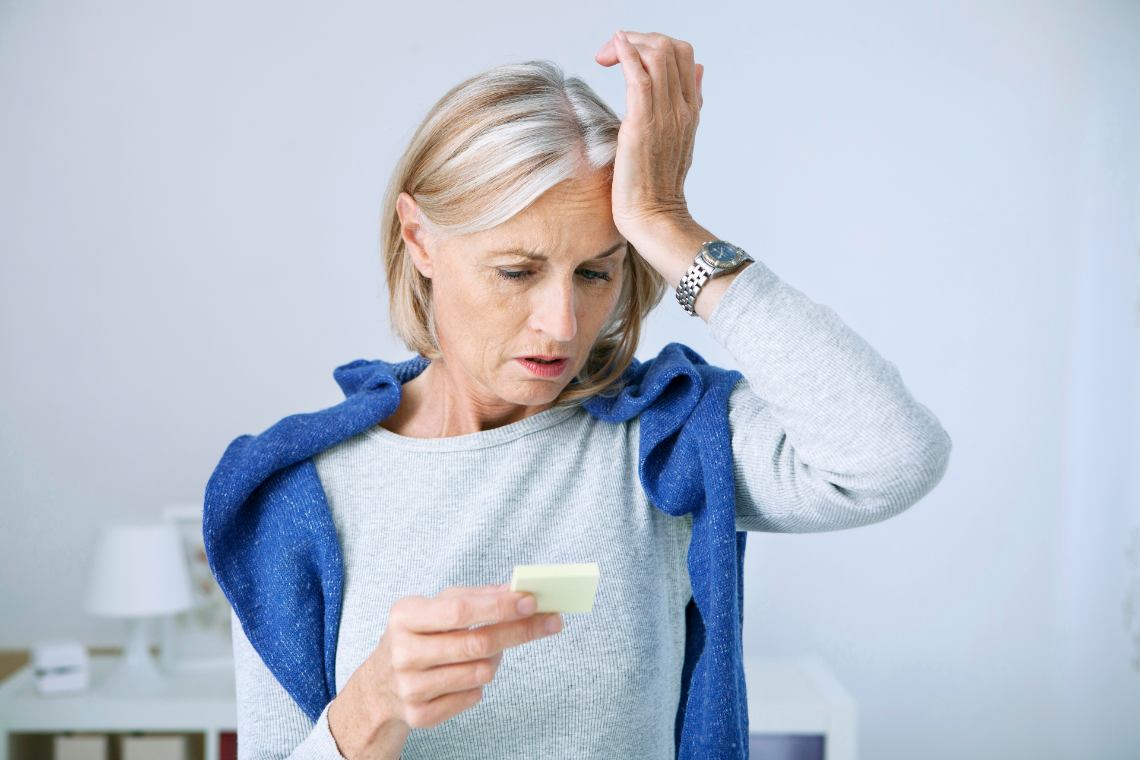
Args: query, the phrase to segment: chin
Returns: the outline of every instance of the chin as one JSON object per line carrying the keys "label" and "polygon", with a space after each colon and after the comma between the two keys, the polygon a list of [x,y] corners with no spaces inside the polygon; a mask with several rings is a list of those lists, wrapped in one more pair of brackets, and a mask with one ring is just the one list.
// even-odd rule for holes
{"label": "chin", "polygon": [[564,382],[544,381],[536,379],[515,386],[513,393],[503,394],[503,399],[515,404],[529,406],[535,406],[552,402],[565,388],[569,383],[569,378]]}

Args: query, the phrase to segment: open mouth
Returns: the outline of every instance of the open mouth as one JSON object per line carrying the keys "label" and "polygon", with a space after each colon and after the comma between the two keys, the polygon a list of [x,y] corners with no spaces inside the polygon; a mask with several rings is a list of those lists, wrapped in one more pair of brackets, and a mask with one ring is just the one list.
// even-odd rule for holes
{"label": "open mouth", "polygon": [[552,359],[546,359],[538,357],[520,357],[516,360],[525,367],[533,374],[540,377],[549,378],[560,376],[565,370],[568,365],[568,358]]}

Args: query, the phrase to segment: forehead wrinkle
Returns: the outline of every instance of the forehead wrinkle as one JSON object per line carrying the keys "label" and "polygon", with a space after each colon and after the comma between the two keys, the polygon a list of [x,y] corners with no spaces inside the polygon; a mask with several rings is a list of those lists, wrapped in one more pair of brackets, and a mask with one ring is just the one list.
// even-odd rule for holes
{"label": "forehead wrinkle", "polygon": [[[532,260],[546,261],[550,258],[542,253],[519,247],[497,249],[489,253],[487,257],[504,256],[510,256]],[[620,250],[627,244],[624,240],[606,250],[587,260],[590,261],[605,258],[611,256],[616,252]]]}

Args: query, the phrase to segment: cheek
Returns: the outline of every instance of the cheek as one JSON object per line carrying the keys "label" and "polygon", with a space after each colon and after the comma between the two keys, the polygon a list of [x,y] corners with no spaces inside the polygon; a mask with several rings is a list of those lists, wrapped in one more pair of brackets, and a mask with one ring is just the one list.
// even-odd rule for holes
{"label": "cheek", "polygon": [[621,294],[621,282],[617,281],[599,300],[601,301],[597,313],[600,315],[599,320],[599,324],[603,323],[619,306]]}
{"label": "cheek", "polygon": [[465,276],[461,277],[449,277],[444,285],[438,292],[447,301],[449,313],[454,314],[457,318],[468,319],[478,315],[490,316],[495,312],[502,309],[504,303],[509,300],[508,294],[500,291],[491,284],[480,282],[476,277]]}

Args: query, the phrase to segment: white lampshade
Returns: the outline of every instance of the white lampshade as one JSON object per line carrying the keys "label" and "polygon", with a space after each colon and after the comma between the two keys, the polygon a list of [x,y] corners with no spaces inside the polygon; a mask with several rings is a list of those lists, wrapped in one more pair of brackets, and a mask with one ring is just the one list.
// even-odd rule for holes
{"label": "white lampshade", "polygon": [[89,613],[101,616],[139,618],[177,613],[193,607],[192,585],[181,537],[173,524],[109,525],[102,529],[92,565],[85,608]]}
{"label": "white lampshade", "polygon": [[102,687],[107,693],[160,694],[169,689],[170,684],[150,653],[147,630],[150,619],[191,609],[194,605],[190,575],[186,556],[178,530],[172,523],[106,526],[101,531],[92,564],[84,609],[95,615],[126,618],[128,634],[124,655],[115,668],[105,676]]}

